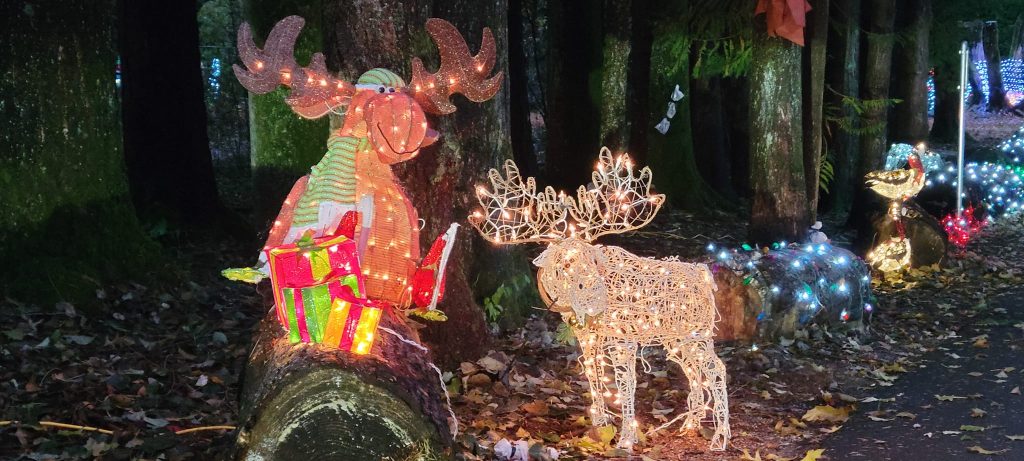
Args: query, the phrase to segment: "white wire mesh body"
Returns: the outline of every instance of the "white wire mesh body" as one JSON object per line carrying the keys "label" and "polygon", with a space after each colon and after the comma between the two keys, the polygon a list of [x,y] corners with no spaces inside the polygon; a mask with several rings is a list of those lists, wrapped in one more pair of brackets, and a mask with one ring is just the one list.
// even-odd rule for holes
{"label": "white wire mesh body", "polygon": [[[663,346],[669,360],[680,366],[689,384],[688,410],[685,415],[684,429],[696,428],[704,421],[711,421],[716,429],[710,445],[713,450],[724,450],[730,436],[725,366],[714,352],[713,329],[717,316],[714,299],[715,284],[706,265],[638,257],[618,247],[598,246],[574,239],[552,244],[542,257],[539,283],[543,296],[558,310],[562,310],[577,337],[581,350],[580,362],[588,380],[592,398],[591,417],[595,425],[605,425],[614,414],[609,408],[608,403],[619,407],[621,422],[619,447],[629,448],[638,441],[635,414],[636,362],[641,351],[647,346]],[[580,268],[596,267],[594,274]]]}
{"label": "white wire mesh body", "polygon": [[636,256],[618,247],[592,245],[593,240],[602,235],[624,232],[642,227],[651,221],[664,202],[664,196],[650,194],[651,170],[644,168],[635,176],[627,154],[614,158],[608,148],[602,148],[590,185],[578,189],[575,199],[549,188],[537,193],[534,178],[523,180],[513,161],[504,163],[505,176],[493,169],[488,173],[492,188],[478,187],[477,194],[482,207],[468,218],[485,239],[498,244],[545,242],[550,245],[533,263],[539,267],[538,284],[549,307],[561,313],[575,332],[581,348],[581,361],[593,399],[591,414],[594,425],[605,425],[614,414],[609,410],[606,399],[619,406],[622,422],[618,446],[628,449],[638,441],[635,414],[636,364],[643,347],[664,346],[668,359],[681,367],[690,385],[684,428],[693,428],[708,419],[716,426],[711,443],[712,450],[724,450],[730,436],[725,367],[713,350],[713,330],[717,315],[714,299],[715,284],[706,265],[682,263],[676,259],[660,260]]}

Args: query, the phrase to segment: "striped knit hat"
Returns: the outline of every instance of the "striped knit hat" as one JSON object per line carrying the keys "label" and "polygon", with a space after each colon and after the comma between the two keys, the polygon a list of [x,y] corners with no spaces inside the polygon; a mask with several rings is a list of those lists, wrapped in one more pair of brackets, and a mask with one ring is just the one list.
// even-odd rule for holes
{"label": "striped knit hat", "polygon": [[402,88],[406,86],[406,84],[403,79],[391,71],[383,68],[374,68],[362,74],[358,79],[357,84],[374,85],[382,85],[397,88]]}

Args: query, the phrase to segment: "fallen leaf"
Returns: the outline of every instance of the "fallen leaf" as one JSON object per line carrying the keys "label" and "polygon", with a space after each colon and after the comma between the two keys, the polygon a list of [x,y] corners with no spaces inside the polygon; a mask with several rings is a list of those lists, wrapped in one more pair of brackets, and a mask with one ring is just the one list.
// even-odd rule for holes
{"label": "fallen leaf", "polygon": [[817,461],[822,455],[825,449],[813,449],[807,451],[801,461]]}
{"label": "fallen leaf", "polygon": [[550,411],[547,403],[542,400],[535,400],[535,401],[528,403],[522,405],[521,408],[525,411],[532,415],[537,416],[544,416],[548,415]]}
{"label": "fallen leaf", "polygon": [[988,413],[987,412],[979,408],[973,408],[971,411],[970,416],[973,418],[979,418],[984,416]]}
{"label": "fallen leaf", "polygon": [[952,395],[937,395],[936,393],[935,398],[941,401],[952,401],[960,399],[966,399],[967,397]]}
{"label": "fallen leaf", "polygon": [[911,420],[916,418],[916,415],[912,413],[908,412],[899,412],[894,416],[904,418],[911,419]]}
{"label": "fallen leaf", "polygon": [[961,425],[960,428],[961,431],[974,432],[981,432],[985,430],[985,427],[978,426],[974,425]]}
{"label": "fallen leaf", "polygon": [[814,407],[802,416],[801,419],[805,421],[816,422],[824,422],[841,423],[846,421],[849,417],[849,411],[848,407],[844,407],[838,408],[830,406],[824,406],[820,405]]}
{"label": "fallen leaf", "polygon": [[967,447],[967,451],[985,455],[998,455],[1009,451],[1009,449],[1006,449],[994,451],[986,449],[976,445],[976,446]]}
{"label": "fallen leaf", "polygon": [[1024,441],[1024,435],[1006,435],[1005,437],[1013,441]]}

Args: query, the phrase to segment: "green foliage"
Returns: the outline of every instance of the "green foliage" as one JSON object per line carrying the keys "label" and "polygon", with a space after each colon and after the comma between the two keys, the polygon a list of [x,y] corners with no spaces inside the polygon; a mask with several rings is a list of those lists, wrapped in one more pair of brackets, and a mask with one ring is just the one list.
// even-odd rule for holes
{"label": "green foliage", "polygon": [[831,152],[827,155],[821,156],[820,159],[818,181],[818,186],[824,193],[829,193],[829,188],[835,177],[834,165],[832,160],[833,156]]}
{"label": "green foliage", "polygon": [[[673,56],[687,56],[693,51],[695,55],[692,72],[694,78],[721,76],[728,77],[745,75],[750,66],[753,6],[748,0],[696,0],[685,2],[676,2],[664,0],[651,5],[659,14],[660,21],[655,22],[656,35],[670,36],[671,40],[664,45]],[[687,62],[683,58],[675,61],[676,68],[670,69],[674,74]]]}
{"label": "green foliage", "polygon": [[504,299],[507,304],[512,300],[525,294],[529,295],[533,280],[531,276],[527,274],[521,274],[512,278],[507,282],[501,284],[491,296],[484,298],[483,307],[488,323],[497,323],[505,309],[502,303]]}
{"label": "green foliage", "polygon": [[573,331],[568,324],[563,322],[558,325],[556,332],[556,336],[555,340],[560,343],[569,345],[574,346],[576,345],[576,339],[575,335]]}
{"label": "green foliage", "polygon": [[896,98],[863,99],[841,94],[829,87],[830,91],[841,96],[841,102],[839,106],[828,104],[823,108],[823,116],[825,121],[837,127],[845,133],[861,136],[878,136],[885,132],[886,124],[882,121],[864,125],[864,113],[887,109],[903,101]]}

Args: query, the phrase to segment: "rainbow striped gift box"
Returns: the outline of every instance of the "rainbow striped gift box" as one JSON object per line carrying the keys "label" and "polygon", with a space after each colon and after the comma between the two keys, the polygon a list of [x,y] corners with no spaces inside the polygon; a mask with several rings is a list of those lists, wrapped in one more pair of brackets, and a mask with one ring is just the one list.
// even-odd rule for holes
{"label": "rainbow striped gift box", "polygon": [[277,319],[287,332],[292,343],[319,343],[360,354],[367,354],[372,346],[383,305],[363,298],[364,288],[354,241],[346,236],[333,236],[316,239],[305,238],[296,243],[267,250],[275,301]]}

